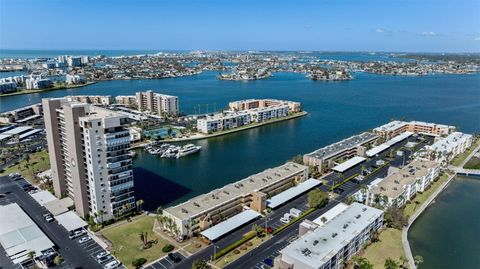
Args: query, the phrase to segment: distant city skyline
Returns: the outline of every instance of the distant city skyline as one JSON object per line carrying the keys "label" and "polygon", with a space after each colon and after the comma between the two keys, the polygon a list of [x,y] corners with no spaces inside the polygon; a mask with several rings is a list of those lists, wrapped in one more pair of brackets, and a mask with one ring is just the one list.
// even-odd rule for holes
{"label": "distant city skyline", "polygon": [[104,1],[100,2],[86,1],[70,1],[0,0],[0,49],[100,50],[219,50],[320,51],[375,51],[398,52],[480,52],[480,1],[471,0],[449,1],[444,0],[408,1],[392,1],[368,0],[361,3],[348,1],[308,1],[292,2],[270,1],[222,1],[216,0],[194,1]]}

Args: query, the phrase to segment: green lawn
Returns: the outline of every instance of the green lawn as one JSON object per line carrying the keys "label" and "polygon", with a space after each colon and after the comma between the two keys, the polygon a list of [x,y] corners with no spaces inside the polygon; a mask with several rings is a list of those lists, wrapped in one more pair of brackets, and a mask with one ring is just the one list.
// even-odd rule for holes
{"label": "green lawn", "polygon": [[480,139],[477,139],[471,146],[468,150],[461,154],[460,154],[453,159],[452,164],[454,166],[458,166],[462,164],[462,163],[473,151],[475,149],[480,145]]}
{"label": "green lawn", "polygon": [[464,168],[467,169],[480,169],[480,158],[475,156],[474,156],[465,164]]}
{"label": "green lawn", "polygon": [[412,203],[407,203],[404,210],[404,215],[408,217],[412,216],[416,209],[420,207],[421,203],[422,204],[448,179],[448,175],[447,174],[443,174],[437,181],[432,183],[429,189],[420,194],[421,193],[417,193],[416,197],[410,202]]}
{"label": "green lawn", "polygon": [[[133,268],[132,261],[139,258],[146,258],[148,263],[153,261],[166,254],[162,252],[162,247],[169,242],[156,235],[152,230],[155,218],[150,216],[142,216],[135,219],[130,222],[126,222],[117,226],[108,227],[101,231],[102,235],[108,239],[113,245],[113,250],[110,251],[128,268]],[[142,242],[139,235],[142,231],[148,233],[147,237],[149,241],[159,240],[148,249],[141,249]]]}
{"label": "green lawn", "polygon": [[374,269],[383,269],[384,267],[385,260],[389,257],[397,261],[399,261],[400,256],[404,255],[401,237],[402,231],[396,229],[390,228],[386,228],[381,232],[379,237],[380,241],[373,243],[367,247],[363,255],[362,256],[366,258],[374,265]]}
{"label": "green lawn", "polygon": [[27,162],[25,160],[21,161],[18,165],[15,165],[5,169],[0,175],[1,176],[7,175],[14,172],[18,172],[27,179],[30,183],[37,183],[34,178],[34,173],[42,172],[50,168],[50,165],[48,153],[46,150],[38,152],[29,155],[30,157],[28,169],[26,166]]}

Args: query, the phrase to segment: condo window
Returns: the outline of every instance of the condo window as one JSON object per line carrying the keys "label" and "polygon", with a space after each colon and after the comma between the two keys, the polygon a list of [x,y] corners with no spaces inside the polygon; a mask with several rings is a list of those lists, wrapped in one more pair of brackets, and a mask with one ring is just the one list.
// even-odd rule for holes
{"label": "condo window", "polygon": [[97,125],[100,126],[101,126],[101,122],[98,122]]}

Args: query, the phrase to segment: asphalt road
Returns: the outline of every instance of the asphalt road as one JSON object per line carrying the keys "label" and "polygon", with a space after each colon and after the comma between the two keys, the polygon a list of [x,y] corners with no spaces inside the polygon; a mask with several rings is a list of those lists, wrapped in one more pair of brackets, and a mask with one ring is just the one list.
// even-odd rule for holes
{"label": "asphalt road", "polygon": [[[89,254],[86,249],[75,240],[70,240],[68,236],[68,232],[60,225],[56,221],[48,223],[43,219],[43,214],[47,213],[47,210],[41,206],[27,193],[22,190],[16,182],[11,181],[7,176],[0,177],[0,192],[5,193],[9,193],[0,202],[1,204],[12,203],[17,203],[30,217],[38,226],[51,240],[58,247],[57,251],[61,254],[64,259],[64,263],[58,268],[83,268],[87,269],[103,268]],[[0,268],[14,268],[2,248],[0,247],[1,251],[0,264]]]}
{"label": "asphalt road", "polygon": [[[278,255],[279,251],[297,237],[300,220],[297,224],[292,225],[273,237],[268,242],[261,245],[254,250],[228,265],[226,268],[248,268],[265,269],[270,267],[262,262],[267,258],[273,258]],[[344,191],[328,203],[324,208],[316,210],[307,216],[306,219],[313,220],[321,215],[339,203],[344,201],[351,195],[360,189],[360,184],[368,184],[380,177],[385,177],[388,173],[389,166],[400,167],[409,162],[410,150],[403,148],[404,156],[395,156],[394,160],[388,160],[390,165],[382,167],[373,175],[368,177],[358,184],[351,182],[344,183],[341,187]],[[266,224],[266,218],[261,218],[235,231],[211,245],[202,251],[182,260],[175,268],[179,268],[190,269],[193,262],[200,259],[210,260],[214,253],[214,246],[217,252],[240,239],[246,232],[251,231],[254,224],[264,227]],[[367,170],[372,171],[375,167],[376,160],[385,160],[390,151],[390,149],[346,171],[338,176],[334,173],[324,178],[331,185],[340,182],[354,174],[361,174],[362,170],[362,166]],[[307,202],[307,194],[303,194],[284,205],[274,210],[268,217],[267,227],[280,227],[279,223],[279,219],[293,207],[303,210]],[[395,151],[403,147],[408,142],[420,142],[419,148],[433,140],[429,138],[422,142],[415,137],[410,138],[393,146],[393,150]],[[321,184],[320,189],[328,191],[328,186]]]}

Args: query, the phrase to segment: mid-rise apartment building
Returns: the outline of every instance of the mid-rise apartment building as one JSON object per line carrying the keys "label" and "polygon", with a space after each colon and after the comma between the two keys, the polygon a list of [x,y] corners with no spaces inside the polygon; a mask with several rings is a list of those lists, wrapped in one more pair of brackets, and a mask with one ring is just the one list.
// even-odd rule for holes
{"label": "mid-rise apartment building", "polygon": [[335,143],[322,148],[316,150],[303,156],[303,162],[308,165],[317,167],[317,170],[321,173],[325,173],[329,171],[335,164],[335,160],[342,159],[349,159],[355,156],[364,156],[367,150],[365,146],[366,144],[374,142],[378,136],[372,133],[364,132],[364,133],[347,138]]}
{"label": "mid-rise apartment building", "polygon": [[269,107],[276,106],[287,105],[290,112],[297,112],[301,111],[301,103],[299,102],[281,100],[273,99],[249,99],[245,100],[235,101],[229,103],[229,109],[233,111],[237,111],[248,110],[252,109]]}
{"label": "mid-rise apartment building", "polygon": [[204,133],[209,133],[231,129],[252,123],[259,123],[274,119],[285,117],[291,113],[301,111],[301,104],[297,102],[277,100],[273,99],[251,99],[232,102],[229,103],[229,110],[220,113],[210,114],[197,119],[197,131]]}
{"label": "mid-rise apartment building", "polygon": [[358,203],[354,203],[339,212],[325,223],[321,225],[308,221],[306,221],[300,225],[306,232],[281,251],[279,256],[275,258],[274,269],[338,269],[344,267],[344,262],[347,261],[355,255],[371,237],[372,232],[376,231],[382,227],[384,212],[381,210]]}
{"label": "mid-rise apartment building", "polygon": [[148,111],[155,114],[162,115],[178,115],[179,111],[178,97],[174,96],[156,93],[152,91],[148,91],[144,92],[136,92],[136,101],[138,106],[138,110],[143,111]]}
{"label": "mid-rise apartment building", "polygon": [[135,208],[135,201],[133,183],[132,160],[130,154],[130,134],[126,128],[127,118],[115,112],[88,104],[68,101],[65,97],[55,99],[43,99],[44,116],[54,189],[56,196],[61,197],[68,196],[74,200],[76,211],[82,216],[97,215],[97,221],[101,222],[122,214],[126,208]]}
{"label": "mid-rise apartment building", "polygon": [[469,134],[465,134],[460,132],[453,132],[445,138],[441,138],[436,141],[430,146],[426,147],[428,154],[429,159],[436,161],[446,166],[455,156],[464,152],[472,145],[473,141],[473,136]]}
{"label": "mid-rise apartment building", "polygon": [[112,97],[109,95],[78,95],[76,96],[69,96],[66,98],[70,101],[73,101],[85,103],[89,104],[107,106],[112,104]]}
{"label": "mid-rise apartment building", "polygon": [[[171,219],[178,229],[179,235],[185,235],[189,232],[201,232],[223,221],[240,213],[247,207],[262,214],[266,207],[267,198],[271,197],[307,179],[308,175],[308,167],[294,163],[290,162],[275,168],[269,169],[218,189],[191,199],[181,204],[163,210],[163,215]],[[190,231],[185,226],[192,225]]]}
{"label": "mid-rise apartment building", "polygon": [[395,204],[397,207],[401,207],[408,201],[414,198],[417,192],[423,192],[430,185],[433,180],[439,176],[440,170],[439,164],[433,161],[422,159],[416,159],[406,166],[398,170],[391,173],[382,180],[376,180],[368,189],[366,193],[366,204],[371,205],[380,205],[386,207],[388,207]]}
{"label": "mid-rise apartment building", "polygon": [[449,134],[455,130],[455,127],[441,124],[430,123],[418,121],[412,121],[408,122],[402,121],[393,121],[373,129],[373,132],[386,139],[390,139],[402,133],[407,131],[417,133],[432,135],[440,136],[444,136]]}

